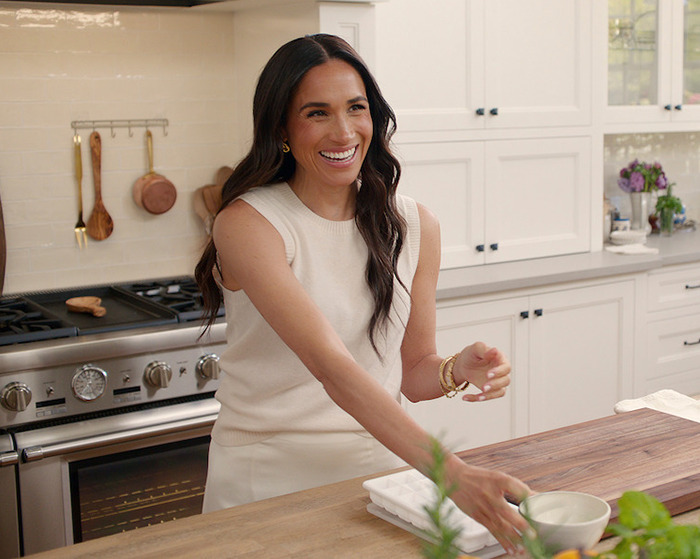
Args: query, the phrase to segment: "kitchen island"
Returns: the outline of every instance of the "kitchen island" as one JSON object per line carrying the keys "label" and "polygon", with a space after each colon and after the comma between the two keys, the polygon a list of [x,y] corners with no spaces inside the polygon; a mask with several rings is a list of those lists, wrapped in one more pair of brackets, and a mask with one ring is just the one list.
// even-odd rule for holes
{"label": "kitchen island", "polygon": [[[276,557],[313,559],[344,558],[421,558],[421,541],[414,535],[367,512],[370,497],[361,484],[368,476],[211,513],[191,517],[82,543],[34,555],[34,559],[127,558],[269,558]],[[700,522],[700,424],[658,412],[645,409],[600,419],[462,452],[459,456],[472,464],[498,468],[521,478],[537,491],[559,489],[584,491],[598,495],[614,505],[623,491],[630,489],[644,490],[662,500],[674,515],[682,515],[682,522]],[[599,545],[609,547],[609,541]]]}

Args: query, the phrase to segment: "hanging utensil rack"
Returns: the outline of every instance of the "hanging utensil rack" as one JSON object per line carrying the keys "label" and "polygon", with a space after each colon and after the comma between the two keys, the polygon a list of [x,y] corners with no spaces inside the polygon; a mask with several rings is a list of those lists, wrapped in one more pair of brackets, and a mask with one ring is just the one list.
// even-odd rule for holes
{"label": "hanging utensil rack", "polygon": [[141,128],[162,127],[164,136],[168,135],[167,128],[169,124],[168,119],[118,119],[114,120],[88,120],[72,121],[70,125],[76,135],[78,129],[89,129],[94,130],[98,128],[110,128],[112,138],[116,136],[115,129],[122,128],[127,128],[129,132],[129,136],[132,137],[134,128]]}

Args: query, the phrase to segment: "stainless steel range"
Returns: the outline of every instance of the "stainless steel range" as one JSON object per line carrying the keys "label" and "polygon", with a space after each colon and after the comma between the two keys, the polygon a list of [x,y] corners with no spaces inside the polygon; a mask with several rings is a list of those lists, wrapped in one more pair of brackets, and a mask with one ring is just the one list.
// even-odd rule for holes
{"label": "stainless steel range", "polygon": [[[0,298],[0,481],[3,498],[0,502],[0,559],[20,556],[193,514],[201,510],[209,434],[219,406],[212,396],[218,387],[218,356],[225,344],[223,318],[201,339],[199,291],[191,277],[180,277],[137,283],[31,293]],[[76,297],[98,297],[104,313],[74,312],[65,302]]]}

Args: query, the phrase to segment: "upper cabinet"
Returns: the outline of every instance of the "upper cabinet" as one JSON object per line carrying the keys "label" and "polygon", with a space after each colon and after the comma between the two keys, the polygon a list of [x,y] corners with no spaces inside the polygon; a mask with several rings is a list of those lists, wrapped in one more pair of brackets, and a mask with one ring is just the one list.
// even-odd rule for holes
{"label": "upper cabinet", "polygon": [[700,118],[700,0],[609,0],[608,5],[607,91],[606,126],[608,131],[648,131],[683,130],[696,126]]}
{"label": "upper cabinet", "polygon": [[444,53],[445,60],[434,60],[430,72],[433,90],[425,108],[419,111],[397,107],[402,129],[408,131],[482,129],[500,129],[534,127],[586,126],[591,122],[591,2],[584,0],[467,0],[463,21],[452,24],[458,35],[440,36],[440,43],[450,46]]}

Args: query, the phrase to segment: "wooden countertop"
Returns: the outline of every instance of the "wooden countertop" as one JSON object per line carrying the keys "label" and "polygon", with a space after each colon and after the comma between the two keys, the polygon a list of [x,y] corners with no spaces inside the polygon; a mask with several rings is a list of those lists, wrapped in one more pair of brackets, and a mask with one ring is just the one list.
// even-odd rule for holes
{"label": "wooden countertop", "polygon": [[[370,499],[361,484],[368,476],[233,508],[174,521],[34,555],[34,559],[123,558],[272,558],[276,557],[313,559],[342,558],[421,558],[421,541],[415,536],[365,511]],[[700,424],[658,412],[643,409],[462,452],[460,456],[471,463],[496,467],[520,477],[536,490],[570,489],[589,492],[601,496],[613,504],[624,491],[630,489],[645,490],[661,499],[673,514],[684,514],[685,522],[698,522],[700,506]]]}

